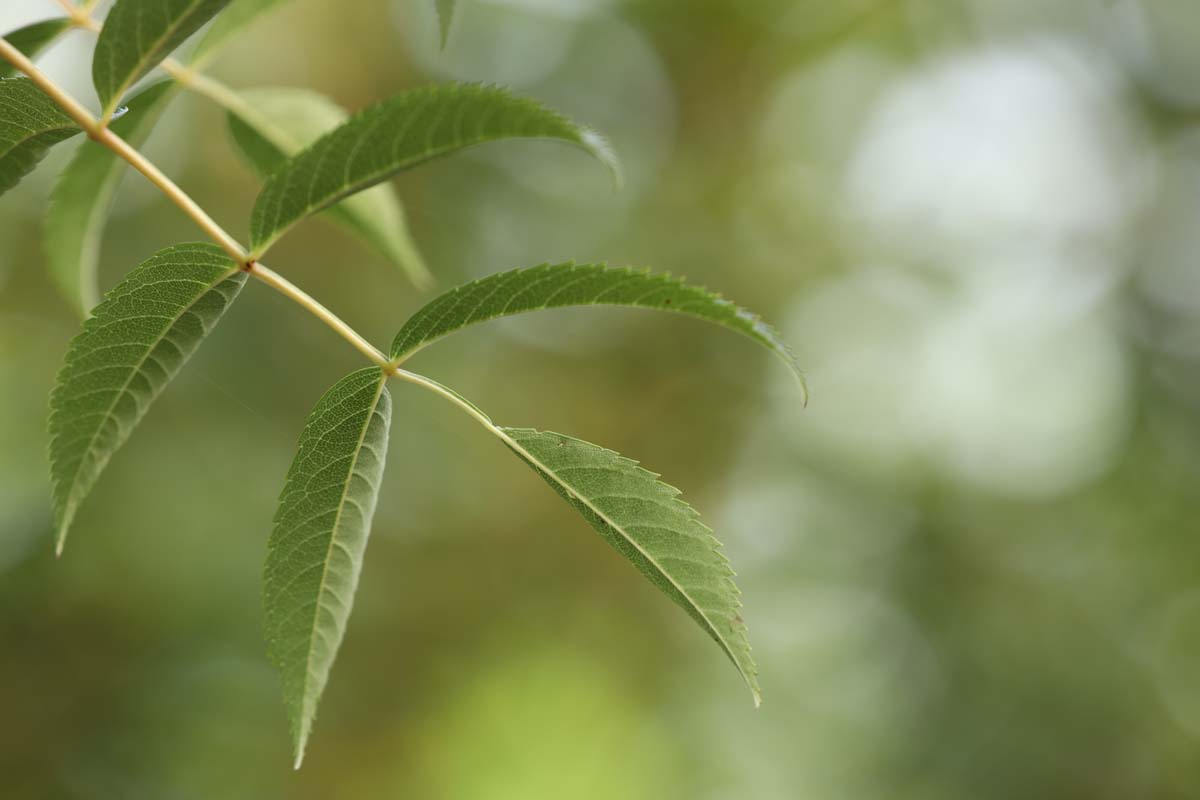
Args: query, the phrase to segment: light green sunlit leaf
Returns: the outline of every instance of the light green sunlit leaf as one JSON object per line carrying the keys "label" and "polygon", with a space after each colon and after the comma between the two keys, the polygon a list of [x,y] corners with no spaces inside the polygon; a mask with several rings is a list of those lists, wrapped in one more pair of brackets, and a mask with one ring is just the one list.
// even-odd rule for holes
{"label": "light green sunlit leaf", "polygon": [[136,268],[106,296],[71,344],[51,398],[50,437],[51,476],[54,490],[57,549],[60,553],[77,509],[116,450],[122,445],[158,395],[207,336],[244,285],[246,275],[217,247],[206,244],[186,244],[164,249]]}
{"label": "light green sunlit leaf", "polygon": [[[102,235],[113,199],[128,164],[109,149],[96,142],[85,141],[58,179],[47,216],[45,244],[51,275],[65,298],[84,316],[99,301],[96,272]],[[128,113],[112,123],[113,131],[137,148],[143,143],[166,106],[179,90],[178,84],[168,81],[149,87],[130,100]]]}
{"label": "light green sunlit leaf", "polygon": [[[5,35],[3,38],[23,54],[32,59],[56,40],[71,27],[70,20],[65,18],[54,18],[31,24]],[[16,74],[16,69],[5,60],[0,59],[0,78],[8,78]]]}
{"label": "light green sunlit leaf", "polygon": [[112,114],[127,91],[188,38],[229,4],[230,0],[118,0],[108,15],[98,39],[93,60],[93,80],[106,116]]}
{"label": "light green sunlit leaf", "polygon": [[393,359],[403,359],[430,343],[464,327],[501,317],[542,309],[570,306],[613,305],[656,309],[700,318],[748,336],[771,350],[787,364],[803,385],[802,373],[790,350],[775,331],[756,316],[721,297],[668,275],[594,265],[558,264],[516,270],[487,277],[455,288],[430,302],[410,318],[395,337],[391,351]]}
{"label": "light green sunlit leaf", "polygon": [[51,147],[80,132],[80,128],[44,93],[27,78],[0,79],[0,196],[15,187],[45,156]]}
{"label": "light green sunlit leaf", "polygon": [[[228,108],[228,120],[234,141],[249,162],[261,176],[268,177],[288,159],[346,121],[348,115],[342,108],[321,94],[303,89],[280,88],[242,90],[239,95],[244,102]],[[330,216],[353,230],[375,249],[406,272],[415,285],[424,288],[431,284],[430,275],[409,233],[403,209],[393,187],[379,185],[343,200],[328,210]]]}
{"label": "light green sunlit leaf", "polygon": [[366,109],[282,165],[266,183],[254,207],[251,223],[253,254],[258,258],[283,234],[302,219],[356,193],[373,186],[409,168],[468,147],[502,139],[523,138],[556,139],[584,149],[614,169],[617,163],[599,135],[532,101],[515,96],[500,88],[477,85],[444,85],[409,91]]}
{"label": "light green sunlit leaf", "polygon": [[190,60],[194,67],[202,66],[215,56],[219,49],[245,28],[255,22],[259,16],[290,0],[232,0],[225,11],[219,16],[201,38],[192,53]]}
{"label": "light green sunlit leaf", "polygon": [[280,672],[284,696],[292,726],[295,762],[299,768],[319,700],[344,634],[356,590],[386,457],[391,408],[384,372],[374,367],[355,372],[339,382],[317,403],[300,438],[299,448],[288,474],[269,543],[264,579],[265,633],[270,655]]}

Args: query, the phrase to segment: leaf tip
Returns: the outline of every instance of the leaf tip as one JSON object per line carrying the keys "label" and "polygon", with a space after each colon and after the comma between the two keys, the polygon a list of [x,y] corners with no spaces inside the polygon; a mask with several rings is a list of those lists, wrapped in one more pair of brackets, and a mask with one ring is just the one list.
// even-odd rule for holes
{"label": "leaf tip", "polygon": [[580,141],[583,147],[595,157],[603,163],[610,173],[615,189],[620,190],[624,185],[624,177],[621,162],[614,149],[605,137],[590,128],[582,128],[580,132]]}
{"label": "leaf tip", "polygon": [[71,512],[64,513],[56,529],[54,539],[54,550],[55,558],[58,559],[62,557],[64,551],[69,527],[71,523]]}
{"label": "leaf tip", "polygon": [[310,726],[308,722],[302,722],[300,728],[296,730],[293,742],[294,755],[293,764],[293,770],[298,771],[302,767],[306,752],[307,741],[310,730]]}

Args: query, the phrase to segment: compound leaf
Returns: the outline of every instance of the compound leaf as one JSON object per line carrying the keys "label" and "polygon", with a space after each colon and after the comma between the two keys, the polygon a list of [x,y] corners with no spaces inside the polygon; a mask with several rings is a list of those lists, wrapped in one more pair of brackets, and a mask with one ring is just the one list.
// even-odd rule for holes
{"label": "compound leaf", "polygon": [[208,244],[185,244],[162,250],[134,270],[106,296],[71,344],[51,397],[50,454],[56,524],[56,550],[61,553],[74,514],[115,451],[122,445],[158,395],[206,337],[244,285],[246,275],[219,248]]}
{"label": "compound leaf", "polygon": [[395,360],[405,359],[424,346],[462,328],[496,318],[542,309],[568,306],[615,305],[657,309],[701,318],[748,336],[768,348],[784,360],[803,385],[802,373],[790,350],[775,331],[758,317],[717,295],[673,277],[625,268],[612,268],[600,265],[577,265],[568,263],[520,269],[494,275],[454,288],[427,304],[409,319],[396,336],[390,352]]}
{"label": "compound leaf", "polygon": [[758,704],[761,698],[745,627],[740,614],[741,604],[731,568],[711,530],[700,521],[696,510],[678,498],[678,490],[658,480],[658,476],[610,450],[560,434],[520,428],[497,428],[503,441],[532,468],[610,544],[658,588],[682,608],[718,643],[740,672]]}
{"label": "compound leaf", "polygon": [[0,196],[15,187],[45,156],[51,147],[80,132],[78,125],[68,116],[40,89],[27,78],[0,79]]}
{"label": "compound leaf", "polygon": [[243,29],[254,22],[259,16],[288,0],[232,0],[225,12],[220,15],[203,35],[192,52],[190,60],[193,67],[199,68],[217,54],[218,50]]}
{"label": "compound leaf", "polygon": [[[72,27],[68,18],[54,18],[31,24],[7,34],[4,38],[21,53],[32,59]],[[7,78],[17,74],[17,70],[5,60],[0,59],[0,78]]]}
{"label": "compound leaf", "polygon": [[[126,162],[100,143],[85,141],[61,174],[53,192],[46,222],[45,244],[51,275],[64,297],[84,316],[98,302],[99,294],[96,275],[101,238],[112,202],[127,166]],[[164,81],[147,88],[130,101],[128,113],[112,123],[112,130],[136,147],[141,146],[168,103],[178,93],[179,85],[171,81]]]}
{"label": "compound leaf", "polygon": [[106,116],[111,116],[130,87],[148,73],[188,38],[229,4],[230,0],[117,0],[107,17],[97,42],[93,60],[93,80]]}
{"label": "compound leaf", "polygon": [[500,88],[477,85],[445,85],[410,91],[356,113],[350,120],[283,164],[267,181],[254,207],[251,223],[253,255],[259,258],[275,241],[301,219],[417,165],[458,150],[496,140],[516,138],[551,138],[572,144],[593,154],[615,170],[615,159],[599,135],[530,100],[519,98]]}
{"label": "compound leaf", "polygon": [[336,384],[319,401],[309,417],[288,475],[269,542],[264,578],[265,634],[271,658],[280,672],[285,701],[291,721],[296,767],[300,766],[318,703],[344,634],[358,581],[385,462],[392,406],[383,371],[374,367],[356,371]]}
{"label": "compound leaf", "polygon": [[[334,102],[321,94],[303,89],[281,88],[243,90],[237,94],[243,102],[227,104],[229,126],[234,141],[252,167],[264,178],[269,176],[288,159],[346,121],[348,114]],[[393,187],[379,185],[343,200],[328,210],[330,216],[354,231],[385,257],[405,271],[414,284],[423,288],[431,284],[430,275],[409,233],[403,209]]]}

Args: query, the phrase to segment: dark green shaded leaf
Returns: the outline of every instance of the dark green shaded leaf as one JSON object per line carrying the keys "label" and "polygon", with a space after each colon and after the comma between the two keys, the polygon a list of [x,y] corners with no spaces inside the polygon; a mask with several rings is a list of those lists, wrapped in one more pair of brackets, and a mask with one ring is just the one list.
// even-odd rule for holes
{"label": "dark green shaded leaf", "polygon": [[411,317],[397,335],[392,345],[391,356],[396,360],[404,359],[428,344],[464,327],[500,317],[542,309],[569,306],[614,305],[656,309],[701,318],[748,336],[768,348],[786,362],[803,385],[802,373],[790,350],[775,331],[756,316],[717,295],[667,275],[595,265],[558,264],[516,270],[487,277],[453,289],[432,301]]}
{"label": "dark green shaded leaf", "polygon": [[[34,23],[7,34],[4,38],[19,51],[32,60],[60,36],[71,28],[70,20],[66,18],[56,18]],[[7,78],[17,74],[16,68],[0,57],[0,78]]]}
{"label": "dark green shaded leaf", "polygon": [[601,137],[539,104],[494,87],[474,85],[450,85],[431,87],[407,92],[355,114],[349,121],[285,163],[267,182],[254,207],[251,224],[253,255],[259,258],[275,241],[301,219],[417,165],[459,150],[495,140],[518,138],[553,138],[584,149],[615,169],[615,160]]}
{"label": "dark green shaded leaf", "polygon": [[56,549],[60,552],[77,509],[116,450],[122,445],[153,402],[213,328],[243,286],[246,276],[219,248],[208,244],[184,244],[161,251],[139,266],[106,296],[71,344],[51,398],[50,455],[56,519]]}
{"label": "dark green shaded leaf", "polygon": [[98,39],[93,61],[93,80],[106,116],[112,114],[127,91],[188,38],[229,4],[230,0],[117,0],[106,20]]}
{"label": "dark green shaded leaf", "polygon": [[[60,176],[53,193],[47,218],[45,244],[51,275],[65,298],[84,316],[98,302],[99,294],[96,275],[101,238],[114,196],[127,167],[126,162],[100,143],[85,141]],[[112,123],[112,130],[135,147],[141,146],[168,103],[179,92],[179,84],[166,80],[148,88],[129,101],[129,112]]]}
{"label": "dark green shaded leaf", "polygon": [[292,728],[296,768],[301,764],[316,708],[343,637],[356,590],[386,458],[391,411],[385,373],[374,367],[357,371],[336,384],[315,406],[301,435],[298,452],[290,468],[270,538],[264,578],[265,634],[271,658],[279,670]]}
{"label": "dark green shaded leaf", "polygon": [[0,196],[15,187],[45,156],[51,147],[80,132],[80,128],[40,89],[27,79],[0,79]]}

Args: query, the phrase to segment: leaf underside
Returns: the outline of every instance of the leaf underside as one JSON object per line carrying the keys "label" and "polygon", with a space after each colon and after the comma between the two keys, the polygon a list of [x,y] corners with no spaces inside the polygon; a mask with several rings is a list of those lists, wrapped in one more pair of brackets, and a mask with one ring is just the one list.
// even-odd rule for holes
{"label": "leaf underside", "polygon": [[[116,191],[127,168],[126,162],[100,143],[85,140],[61,174],[54,189],[46,221],[45,245],[50,272],[62,295],[83,317],[98,301],[97,270],[101,238]],[[179,92],[179,85],[171,81],[164,81],[149,87],[130,100],[128,113],[112,123],[112,130],[135,147],[140,147],[170,100]]]}
{"label": "leaf underside", "polygon": [[[233,140],[246,159],[261,177],[267,178],[294,155],[346,121],[348,114],[325,96],[308,90],[285,88],[243,90],[240,95],[246,101],[245,108],[228,108],[228,121]],[[354,231],[369,245],[404,271],[415,285],[424,289],[432,283],[432,279],[409,233],[404,212],[393,187],[382,184],[345,199],[327,210],[329,216]]]}
{"label": "leaf underside", "polygon": [[227,6],[231,0],[117,0],[107,17],[97,42],[93,60],[93,81],[106,114],[113,111],[129,88],[148,73],[201,27]]}
{"label": "leaf underside", "polygon": [[133,270],[101,303],[71,344],[51,397],[50,454],[56,524],[56,549],[61,552],[70,525],[79,506],[110,459],[165,387],[213,328],[244,285],[246,276],[219,248],[206,244],[185,244],[163,250]]}
{"label": "leaf underside", "polygon": [[577,265],[568,263],[520,269],[494,275],[457,287],[434,299],[411,317],[393,340],[391,354],[394,359],[403,359],[430,343],[464,327],[501,317],[543,309],[570,306],[613,305],[655,309],[697,317],[743,334],[768,348],[784,361],[803,384],[802,373],[792,353],[777,333],[758,317],[719,296],[670,276],[625,268],[612,268],[600,265]]}
{"label": "leaf underside", "polygon": [[611,545],[659,589],[681,607],[718,643],[740,672],[758,704],[761,697],[741,611],[740,593],[733,581],[734,574],[717,541],[693,508],[680,499],[678,490],[658,480],[658,476],[610,450],[560,434],[529,429],[501,428],[510,448],[576,510]]}
{"label": "leaf underside", "polygon": [[250,25],[261,15],[288,0],[232,0],[225,11],[218,16],[214,22],[202,36],[190,56],[191,65],[197,68],[211,60],[224,45],[245,28]]}
{"label": "leaf underside", "polygon": [[492,141],[516,138],[551,138],[583,148],[615,169],[615,161],[606,145],[595,133],[532,101],[515,96],[500,88],[477,85],[445,85],[412,90],[358,112],[348,121],[281,166],[266,183],[253,209],[251,224],[253,254],[258,257],[299,220],[412,167],[459,150]]}
{"label": "leaf underside", "polygon": [[[54,18],[31,24],[6,35],[5,40],[31,60],[72,27],[68,18]],[[5,60],[0,59],[0,78],[8,78],[17,74],[17,70]]]}
{"label": "leaf underside", "polygon": [[41,162],[51,147],[79,133],[81,129],[28,79],[0,79],[0,196],[12,189]]}
{"label": "leaf underside", "polygon": [[270,655],[279,671],[292,728],[296,767],[300,765],[320,697],[345,631],[361,569],[385,462],[392,406],[383,371],[373,367],[360,370],[339,381],[315,406],[301,435],[298,452],[289,471],[269,542],[264,578],[265,634]]}

